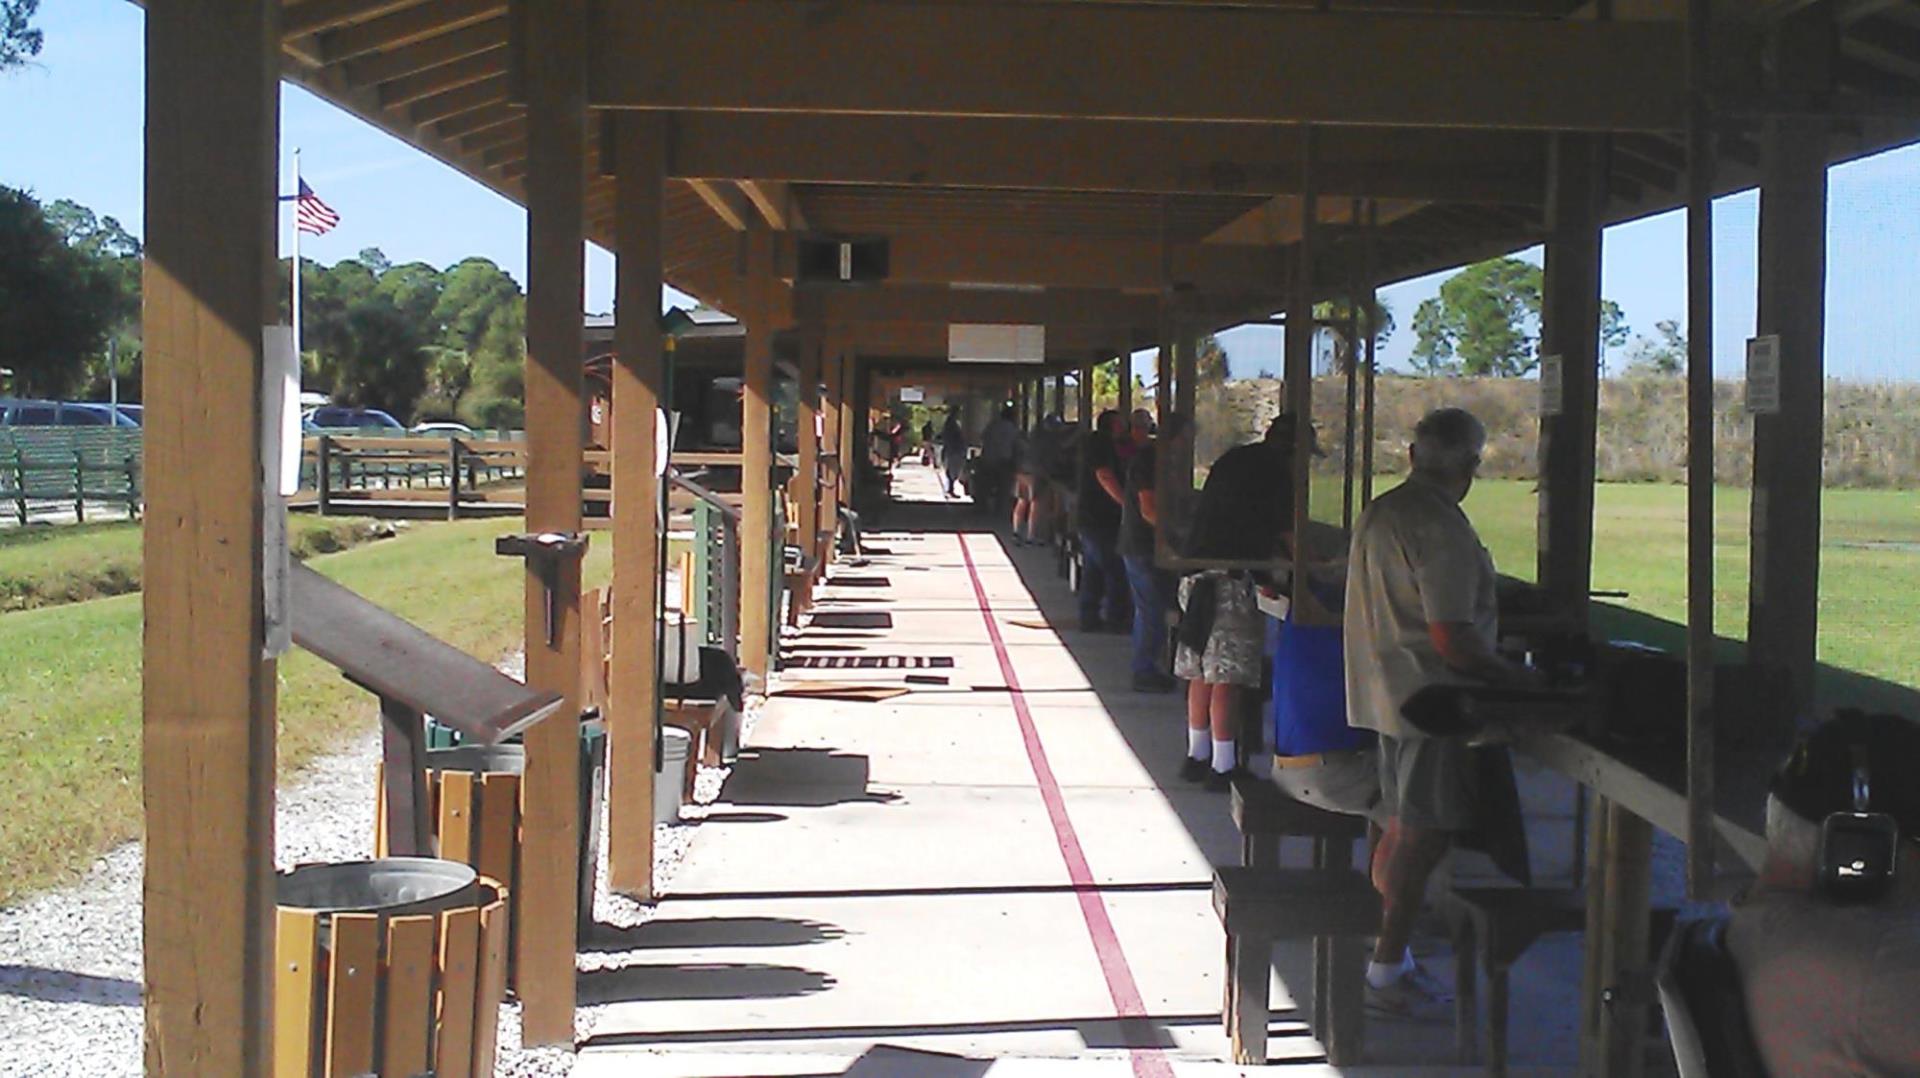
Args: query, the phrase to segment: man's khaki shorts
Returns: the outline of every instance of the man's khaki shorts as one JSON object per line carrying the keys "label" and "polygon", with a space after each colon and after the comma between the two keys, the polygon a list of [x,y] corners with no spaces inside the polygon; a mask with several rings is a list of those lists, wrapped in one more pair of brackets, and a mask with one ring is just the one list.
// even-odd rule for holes
{"label": "man's khaki shorts", "polygon": [[1395,738],[1383,735],[1378,738],[1379,770],[1382,798],[1387,815],[1415,828],[1456,832],[1470,830],[1475,822],[1477,788],[1476,757],[1463,738]]}
{"label": "man's khaki shorts", "polygon": [[1375,749],[1368,748],[1355,751],[1325,754],[1319,763],[1303,766],[1284,766],[1278,757],[1272,770],[1272,779],[1279,788],[1297,801],[1332,812],[1365,817],[1384,826],[1387,818],[1381,798],[1380,769]]}

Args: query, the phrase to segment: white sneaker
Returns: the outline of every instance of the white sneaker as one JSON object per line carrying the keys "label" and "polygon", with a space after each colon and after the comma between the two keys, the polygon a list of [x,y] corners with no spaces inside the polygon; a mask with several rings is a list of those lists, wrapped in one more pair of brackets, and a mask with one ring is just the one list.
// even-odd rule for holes
{"label": "white sneaker", "polygon": [[1364,996],[1368,1012],[1382,1017],[1421,1023],[1444,1023],[1452,1020],[1452,994],[1422,967],[1417,965],[1383,988],[1377,988],[1370,982],[1366,983]]}

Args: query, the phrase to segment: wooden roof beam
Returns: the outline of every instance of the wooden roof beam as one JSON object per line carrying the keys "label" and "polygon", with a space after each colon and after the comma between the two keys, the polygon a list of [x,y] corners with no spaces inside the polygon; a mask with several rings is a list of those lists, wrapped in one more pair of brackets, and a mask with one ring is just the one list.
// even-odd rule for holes
{"label": "wooden roof beam", "polygon": [[795,290],[795,316],[802,324],[813,319],[828,325],[866,323],[946,325],[955,322],[989,322],[1093,326],[1150,325],[1159,317],[1160,296],[1156,293],[1124,293],[1113,290],[1068,289],[1022,290],[967,289],[927,285],[886,284],[876,287],[851,288],[798,286]]}
{"label": "wooden roof beam", "polygon": [[455,61],[398,78],[379,85],[377,93],[382,108],[398,108],[452,90],[477,83],[505,72],[506,51],[504,47],[479,53]]}
{"label": "wooden roof beam", "polygon": [[757,210],[738,189],[730,184],[700,180],[688,180],[688,185],[732,231],[744,232],[757,217]]}
{"label": "wooden roof beam", "polygon": [[738,184],[740,190],[759,212],[769,226],[776,231],[805,231],[809,228],[796,196],[786,182],[776,180],[741,180]]}
{"label": "wooden roof beam", "polygon": [[[711,110],[1246,122],[1297,122],[1586,130],[1674,130],[1683,126],[1686,101],[1684,41],[1681,24],[1330,13],[1273,8],[1079,4],[906,5],[876,0],[842,0],[826,18],[811,6],[779,0],[636,0],[604,7],[589,55],[589,97],[595,106]],[[1328,79],[1326,71],[1366,70],[1365,79]]]}
{"label": "wooden roof beam", "polygon": [[460,138],[458,144],[463,154],[470,154],[514,141],[525,140],[525,129],[523,124],[510,122],[499,124]]}
{"label": "wooden roof beam", "polygon": [[463,139],[473,134],[517,121],[524,117],[524,108],[502,102],[434,123],[432,130],[442,139]]}
{"label": "wooden roof beam", "polygon": [[433,0],[428,3],[402,9],[385,16],[324,33],[319,36],[318,55],[323,63],[334,64],[373,52],[393,49],[452,32],[457,29],[504,16],[508,6],[506,0]]}
{"label": "wooden roof beam", "polygon": [[417,128],[504,101],[507,96],[507,80],[503,73],[425,98],[411,105],[407,114],[411,123]]}
{"label": "wooden roof beam", "polygon": [[417,4],[421,0],[305,0],[284,6],[280,26],[282,37],[289,40],[380,17]]}
{"label": "wooden roof beam", "polygon": [[507,45],[507,19],[493,19],[409,45],[388,50],[345,62],[342,67],[348,81],[356,85],[376,85]]}
{"label": "wooden roof beam", "polygon": [[[1300,192],[1304,137],[1298,125],[1277,125],[744,113],[680,112],[670,126],[669,174],[682,178],[772,180],[819,184],[917,185],[968,188],[1176,194],[1295,194]],[[1544,190],[1545,137],[1537,133],[1389,128],[1334,127],[1319,131],[1316,183],[1330,196],[1425,198],[1461,202],[1538,200]]]}
{"label": "wooden roof beam", "polygon": [[[1287,275],[1271,247],[1180,244],[1164,249],[1158,241],[1075,239],[989,235],[972,232],[915,232],[889,237],[889,284],[1035,285],[1053,287],[1158,291],[1170,286],[1190,286],[1199,290],[1284,294]],[[781,278],[793,279],[796,248],[790,236],[783,234],[777,248]]]}

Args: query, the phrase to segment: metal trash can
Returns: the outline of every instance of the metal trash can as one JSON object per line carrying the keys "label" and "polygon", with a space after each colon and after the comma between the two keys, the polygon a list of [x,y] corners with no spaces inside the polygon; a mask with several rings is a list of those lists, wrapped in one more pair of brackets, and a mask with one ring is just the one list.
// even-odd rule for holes
{"label": "metal trash can", "polygon": [[504,998],[509,946],[507,889],[464,864],[429,858],[388,858],[374,861],[303,866],[278,878],[273,997],[275,1005],[272,1056],[283,1074],[492,1074],[496,1057],[499,1007]]}
{"label": "metal trash can", "polygon": [[678,777],[685,771],[692,744],[692,735],[688,730],[669,726],[662,729],[661,756],[654,786],[654,817],[656,825],[678,822],[682,801],[682,783]]}

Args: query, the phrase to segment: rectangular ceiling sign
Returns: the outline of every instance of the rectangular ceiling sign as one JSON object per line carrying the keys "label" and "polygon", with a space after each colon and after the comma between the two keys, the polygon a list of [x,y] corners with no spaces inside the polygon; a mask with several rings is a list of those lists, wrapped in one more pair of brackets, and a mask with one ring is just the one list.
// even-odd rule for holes
{"label": "rectangular ceiling sign", "polygon": [[949,327],[949,360],[958,363],[1041,364],[1045,357],[1045,325],[951,323]]}

